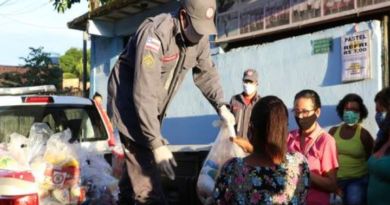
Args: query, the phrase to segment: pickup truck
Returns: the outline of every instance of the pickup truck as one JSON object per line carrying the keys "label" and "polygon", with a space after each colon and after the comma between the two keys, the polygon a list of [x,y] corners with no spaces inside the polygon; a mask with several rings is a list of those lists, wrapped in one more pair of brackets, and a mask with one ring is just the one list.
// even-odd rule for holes
{"label": "pickup truck", "polygon": [[[86,148],[93,147],[100,153],[104,154],[108,162],[111,163],[111,151],[109,145],[114,137],[114,133],[110,125],[107,117],[101,107],[96,105],[94,101],[88,98],[71,96],[59,96],[49,93],[54,93],[56,89],[52,86],[34,86],[32,87],[10,88],[0,88],[0,143],[9,142],[12,133],[17,133],[24,136],[28,136],[31,126],[35,123],[46,123],[54,133],[63,131],[69,128],[72,133],[72,141],[80,142],[81,146]],[[178,204],[196,205],[201,204],[196,193],[196,184],[199,172],[202,167],[203,162],[208,153],[211,145],[168,145],[173,153],[178,165],[175,169],[176,178],[173,182],[164,176],[162,177],[164,189],[169,202],[172,205]],[[31,173],[22,172],[20,173],[0,173],[0,204],[7,202],[18,205],[18,201],[30,201],[25,205],[39,205],[37,192],[32,188],[34,184],[27,180],[16,179],[10,176],[20,175],[26,178],[31,178]],[[11,191],[12,188],[14,196]]]}
{"label": "pickup truck", "polygon": [[[34,86],[32,87],[6,88],[0,88],[0,146],[10,142],[10,137],[14,133],[24,136],[29,137],[30,128],[37,123],[45,123],[50,130],[54,133],[62,132],[68,129],[71,131],[72,137],[70,141],[80,143],[81,147],[88,148],[93,147],[96,151],[109,157],[111,152],[108,141],[114,137],[113,131],[103,110],[90,99],[72,96],[59,96],[52,94],[47,94],[55,91],[55,86]],[[39,201],[36,187],[34,188],[34,180],[32,174],[26,171],[12,171],[0,169],[0,204],[13,204],[38,205]],[[0,151],[4,151],[0,147]]]}

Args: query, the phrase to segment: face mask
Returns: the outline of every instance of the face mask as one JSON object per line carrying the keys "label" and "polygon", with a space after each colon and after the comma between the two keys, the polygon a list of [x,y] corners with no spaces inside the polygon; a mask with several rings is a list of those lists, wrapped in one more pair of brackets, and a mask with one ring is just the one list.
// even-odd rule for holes
{"label": "face mask", "polygon": [[244,83],[243,86],[244,93],[247,95],[251,95],[256,92],[256,85],[251,83]]}
{"label": "face mask", "polygon": [[344,111],[343,114],[343,120],[347,125],[352,126],[358,123],[358,122],[360,118],[360,114],[352,111]]}
{"label": "face mask", "polygon": [[297,123],[299,128],[304,131],[307,130],[316,122],[317,118],[316,114],[312,114],[311,116],[301,118],[297,117],[295,117],[296,123]]}
{"label": "face mask", "polygon": [[198,34],[193,27],[193,25],[192,25],[189,17],[188,15],[186,16],[187,20],[187,24],[188,24],[186,28],[183,28],[183,32],[186,40],[190,42],[188,43],[194,45],[198,43],[200,43],[199,42],[203,36],[203,35]]}
{"label": "face mask", "polygon": [[375,116],[375,119],[377,124],[380,129],[382,125],[384,120],[385,120],[385,118],[387,114],[386,112],[377,112]]}

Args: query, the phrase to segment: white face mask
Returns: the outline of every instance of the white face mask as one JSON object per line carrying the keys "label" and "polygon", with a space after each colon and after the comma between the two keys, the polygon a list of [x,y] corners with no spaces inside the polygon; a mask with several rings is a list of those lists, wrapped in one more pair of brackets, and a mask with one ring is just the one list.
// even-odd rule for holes
{"label": "white face mask", "polygon": [[256,84],[254,83],[244,83],[243,86],[244,93],[247,95],[251,95],[255,93],[256,91]]}

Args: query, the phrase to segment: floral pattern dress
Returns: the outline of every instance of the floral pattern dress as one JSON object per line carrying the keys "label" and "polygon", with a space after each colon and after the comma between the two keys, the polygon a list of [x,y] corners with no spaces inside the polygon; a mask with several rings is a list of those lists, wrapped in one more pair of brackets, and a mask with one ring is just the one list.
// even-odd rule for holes
{"label": "floral pattern dress", "polygon": [[289,204],[293,205],[300,204],[305,204],[307,192],[309,185],[309,169],[305,157],[299,153],[289,154],[288,152],[283,163],[272,167],[251,166],[246,164],[242,158],[234,158],[226,162],[222,168],[221,172],[216,181],[213,195],[214,201],[218,204],[223,205],[227,204],[229,205],[266,204]]}

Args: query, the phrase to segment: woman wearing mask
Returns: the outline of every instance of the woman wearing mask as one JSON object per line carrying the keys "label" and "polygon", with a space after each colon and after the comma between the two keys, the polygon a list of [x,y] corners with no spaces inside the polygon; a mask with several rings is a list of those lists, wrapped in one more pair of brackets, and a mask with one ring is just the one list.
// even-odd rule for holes
{"label": "woman wearing mask", "polygon": [[366,204],[366,198],[368,178],[367,161],[372,152],[373,146],[373,139],[369,132],[361,126],[361,122],[367,117],[368,113],[367,109],[363,102],[362,98],[356,94],[347,94],[339,103],[336,108],[338,116],[344,121],[340,126],[330,128],[329,133],[335,137],[337,147],[339,163],[339,168],[337,174],[337,178],[339,187],[342,192],[343,204],[346,205],[362,205]]}
{"label": "woman wearing mask", "polygon": [[368,162],[368,166],[369,180],[367,194],[367,201],[368,205],[386,205],[390,204],[390,138],[390,117],[383,113],[387,112],[390,108],[390,87],[385,88],[378,93],[375,98],[377,112],[381,116],[386,116],[380,123],[380,127],[381,139],[376,142],[374,147],[374,151],[373,155],[369,158]]}
{"label": "woman wearing mask", "polygon": [[249,132],[253,135],[250,139],[254,149],[250,155],[244,158],[234,158],[225,163],[218,178],[217,178],[213,196],[216,203],[229,205],[240,204],[305,204],[307,191],[309,184],[309,168],[303,155],[299,153],[292,154],[287,152],[286,142],[288,133],[288,112],[286,107],[280,99],[274,96],[268,96],[259,100],[254,106],[250,120]]}
{"label": "woman wearing mask", "polygon": [[330,193],[337,191],[337,183],[336,176],[338,165],[336,146],[335,139],[323,129],[322,129],[317,120],[321,112],[321,104],[319,96],[314,90],[302,90],[295,95],[294,102],[294,107],[293,111],[295,115],[295,119],[299,128],[290,132],[287,143],[290,152],[300,152],[307,158],[310,170],[311,187],[308,192],[307,201],[307,205],[328,205],[329,203]]}

